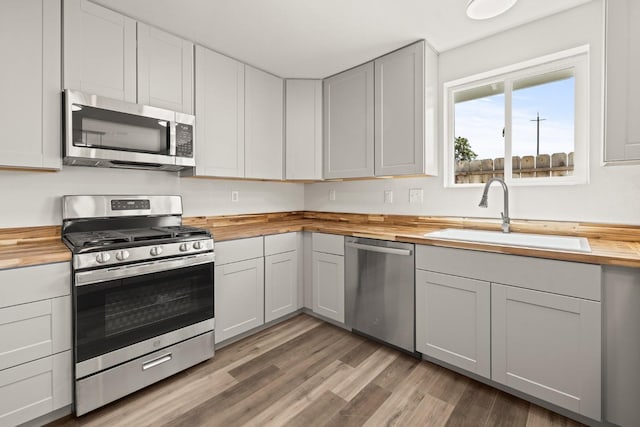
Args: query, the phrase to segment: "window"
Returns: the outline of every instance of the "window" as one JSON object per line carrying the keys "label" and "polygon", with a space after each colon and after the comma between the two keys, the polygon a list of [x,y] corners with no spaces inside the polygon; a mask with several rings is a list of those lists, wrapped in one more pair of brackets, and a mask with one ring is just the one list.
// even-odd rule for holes
{"label": "window", "polygon": [[588,46],[573,49],[445,84],[445,173],[445,185],[458,187],[485,183],[492,177],[502,177],[511,185],[574,184],[587,182],[589,137],[588,128]]}

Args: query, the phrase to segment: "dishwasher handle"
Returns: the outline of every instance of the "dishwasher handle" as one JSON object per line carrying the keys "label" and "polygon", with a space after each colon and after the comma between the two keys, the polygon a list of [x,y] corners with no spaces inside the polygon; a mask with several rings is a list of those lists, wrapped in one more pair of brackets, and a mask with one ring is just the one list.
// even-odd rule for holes
{"label": "dishwasher handle", "polygon": [[375,252],[404,256],[412,256],[412,250],[408,249],[404,249],[392,248],[377,246],[363,244],[357,243],[347,242],[344,246],[351,247],[357,249],[365,250]]}

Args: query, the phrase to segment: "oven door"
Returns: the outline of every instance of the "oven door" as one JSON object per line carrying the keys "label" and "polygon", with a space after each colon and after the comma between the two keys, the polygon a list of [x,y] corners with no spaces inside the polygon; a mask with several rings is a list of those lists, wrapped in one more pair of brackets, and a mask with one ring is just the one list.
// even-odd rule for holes
{"label": "oven door", "polygon": [[75,304],[75,344],[76,378],[80,378],[200,334],[213,331],[214,325],[214,253],[206,253],[197,255],[133,265],[76,273],[74,290]]}

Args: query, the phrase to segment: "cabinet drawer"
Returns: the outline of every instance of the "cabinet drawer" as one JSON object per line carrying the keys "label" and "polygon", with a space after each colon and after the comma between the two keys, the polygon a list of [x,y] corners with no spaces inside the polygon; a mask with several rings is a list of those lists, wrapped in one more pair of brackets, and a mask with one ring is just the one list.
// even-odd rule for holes
{"label": "cabinet drawer", "polygon": [[18,425],[46,414],[65,406],[71,404],[71,352],[67,351],[52,356],[0,371],[0,426]]}
{"label": "cabinet drawer", "polygon": [[0,270],[0,308],[20,304],[63,296],[70,294],[71,284],[70,267],[70,263],[65,262],[10,269]]}
{"label": "cabinet drawer", "polygon": [[340,235],[327,234],[323,233],[312,233],[312,245],[313,251],[326,253],[331,254],[340,255],[344,255],[344,236]]}
{"label": "cabinet drawer", "polygon": [[0,309],[0,357],[0,370],[14,366],[69,349],[71,345],[71,300],[69,296]]}
{"label": "cabinet drawer", "polygon": [[263,241],[263,236],[258,237],[220,242],[215,244],[216,256],[216,265],[221,265],[256,258],[264,256]]}
{"label": "cabinet drawer", "polygon": [[298,233],[294,232],[287,233],[274,235],[265,236],[264,245],[264,255],[267,256],[286,252],[295,251],[297,248],[297,234]]}
{"label": "cabinet drawer", "polygon": [[536,290],[598,301],[601,301],[601,266],[574,262],[561,261],[522,256],[491,253],[469,250],[436,247],[423,245],[416,245],[416,268],[496,283],[506,284]]}

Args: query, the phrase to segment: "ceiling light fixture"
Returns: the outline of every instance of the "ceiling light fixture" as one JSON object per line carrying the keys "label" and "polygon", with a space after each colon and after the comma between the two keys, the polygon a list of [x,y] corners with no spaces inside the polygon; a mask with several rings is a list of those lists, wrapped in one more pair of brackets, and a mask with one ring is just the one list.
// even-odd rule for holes
{"label": "ceiling light fixture", "polygon": [[482,20],[492,18],[501,14],[507,11],[515,4],[517,0],[469,0],[466,7],[466,12],[468,17],[475,20]]}

